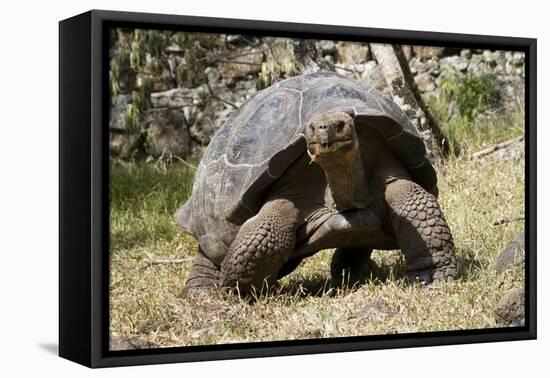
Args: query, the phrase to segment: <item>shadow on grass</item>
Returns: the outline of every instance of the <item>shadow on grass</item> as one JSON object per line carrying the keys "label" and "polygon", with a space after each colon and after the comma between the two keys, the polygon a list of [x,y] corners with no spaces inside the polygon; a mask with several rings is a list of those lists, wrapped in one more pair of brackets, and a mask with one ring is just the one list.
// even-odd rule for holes
{"label": "shadow on grass", "polygon": [[316,297],[335,296],[337,287],[329,277],[321,273],[316,273],[308,276],[299,275],[296,277],[292,277],[288,282],[283,285],[281,285],[275,289],[277,295],[284,295],[303,298],[306,297]]}
{"label": "shadow on grass", "polygon": [[[286,283],[270,290],[271,293],[277,295],[287,295],[301,298],[312,297],[335,297],[343,292],[350,293],[355,292],[365,285],[382,285],[389,282],[404,280],[406,265],[404,259],[400,260],[392,264],[383,263],[379,265],[375,264],[370,276],[359,280],[350,280],[349,277],[344,277],[339,281],[334,280],[321,273],[317,273],[308,276],[298,275],[292,278]],[[485,268],[482,262],[477,258],[475,253],[469,249],[457,256],[458,273],[456,279],[461,280],[466,280],[473,279],[476,273],[485,270]]]}
{"label": "shadow on grass", "polygon": [[292,278],[285,284],[273,289],[277,295],[285,295],[304,298],[307,297],[335,297],[343,291],[348,293],[355,292],[365,285],[379,285],[389,281],[398,280],[404,276],[404,267],[399,263],[395,265],[387,265],[383,264],[379,266],[375,264],[375,266],[370,276],[359,279],[350,279],[350,277],[344,277],[340,280],[335,280],[321,273],[316,273],[307,277],[300,275]]}

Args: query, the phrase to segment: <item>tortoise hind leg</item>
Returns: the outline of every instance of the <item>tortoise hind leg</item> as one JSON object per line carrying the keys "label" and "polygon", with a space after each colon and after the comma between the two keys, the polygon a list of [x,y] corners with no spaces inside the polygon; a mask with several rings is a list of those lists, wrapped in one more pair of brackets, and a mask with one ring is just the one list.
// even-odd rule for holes
{"label": "tortoise hind leg", "polygon": [[215,288],[219,283],[220,268],[203,255],[200,246],[199,248],[199,253],[195,259],[191,268],[188,273],[187,277],[186,286],[187,290],[193,293],[195,292],[208,291]]}
{"label": "tortoise hind leg", "polygon": [[291,255],[295,247],[296,233],[299,212],[291,201],[280,199],[267,202],[257,214],[242,225],[221,266],[220,282],[222,286],[230,288],[237,288],[241,294],[246,294],[254,288],[261,289],[265,284],[272,285],[277,280],[280,270]]}
{"label": "tortoise hind leg", "polygon": [[390,208],[390,218],[399,246],[405,255],[407,276],[407,281],[429,283],[434,280],[441,280],[453,278],[457,275],[455,248],[449,227],[434,196],[426,191],[419,185],[411,181],[401,179],[386,185],[386,200]]}
{"label": "tortoise hind leg", "polygon": [[337,284],[354,284],[368,280],[376,269],[376,265],[371,259],[372,249],[354,248],[337,248],[332,257],[331,264],[331,279]]}

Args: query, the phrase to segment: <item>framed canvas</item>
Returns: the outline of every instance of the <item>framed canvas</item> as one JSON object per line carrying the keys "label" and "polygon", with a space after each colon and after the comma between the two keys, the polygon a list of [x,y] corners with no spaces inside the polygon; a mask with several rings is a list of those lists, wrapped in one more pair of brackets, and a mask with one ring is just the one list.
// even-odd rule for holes
{"label": "framed canvas", "polygon": [[59,355],[90,367],[98,367],[532,339],[536,337],[536,43],[535,39],[103,11],[94,10],[60,22],[59,86],[60,146]]}

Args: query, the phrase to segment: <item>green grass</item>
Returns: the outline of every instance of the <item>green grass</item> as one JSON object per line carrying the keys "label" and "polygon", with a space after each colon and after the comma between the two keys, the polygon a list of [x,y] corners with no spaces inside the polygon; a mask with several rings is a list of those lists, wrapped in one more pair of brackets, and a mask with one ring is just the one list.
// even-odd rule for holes
{"label": "green grass", "polygon": [[110,203],[111,221],[111,249],[115,251],[121,249],[129,248],[157,241],[171,241],[178,235],[178,230],[172,219],[172,214],[191,193],[194,170],[184,165],[176,165],[168,167],[164,164],[147,164],[124,163],[111,167]]}
{"label": "green grass", "polygon": [[[515,113],[485,118],[484,131],[472,130],[481,125],[445,123],[444,128],[463,127],[456,134],[461,142],[462,154],[437,167],[440,193],[439,201],[452,230],[456,245],[461,277],[457,280],[426,288],[402,283],[403,259],[399,251],[375,251],[373,257],[382,272],[373,281],[359,286],[347,287],[331,282],[329,268],[331,251],[323,251],[308,259],[293,273],[279,282],[270,292],[258,295],[254,304],[220,293],[202,297],[188,296],[183,289],[186,275],[197,249],[197,242],[177,228],[171,215],[190,194],[194,171],[180,163],[171,166],[128,163],[111,167],[111,255],[110,312],[112,334],[142,338],[159,346],[177,346],[397,333],[488,328],[496,326],[493,316],[493,305],[508,289],[524,284],[524,271],[521,265],[499,275],[491,268],[499,253],[524,227],[523,222],[513,222],[497,226],[492,224],[499,219],[513,218],[524,214],[524,161],[510,161],[491,159],[470,159],[470,154],[483,146],[520,135],[523,130],[523,117]],[[184,259],[181,264],[146,265],[149,256],[171,259]]]}
{"label": "green grass", "polygon": [[466,118],[456,118],[443,123],[443,131],[452,139],[459,141],[466,141],[461,144],[469,151],[474,152],[492,144],[503,142],[518,136],[524,135],[524,118],[523,111],[519,108],[512,112],[505,112],[491,116],[484,117],[484,119],[469,120]]}

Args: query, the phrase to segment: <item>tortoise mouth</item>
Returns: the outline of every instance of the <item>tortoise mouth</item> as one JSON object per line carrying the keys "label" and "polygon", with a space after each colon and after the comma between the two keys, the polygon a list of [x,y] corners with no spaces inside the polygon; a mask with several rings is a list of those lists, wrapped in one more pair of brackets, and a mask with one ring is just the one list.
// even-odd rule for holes
{"label": "tortoise mouth", "polygon": [[351,150],[354,148],[355,142],[352,138],[347,138],[345,139],[341,139],[329,141],[317,142],[308,143],[308,149],[311,155],[316,156],[337,153],[346,152]]}

